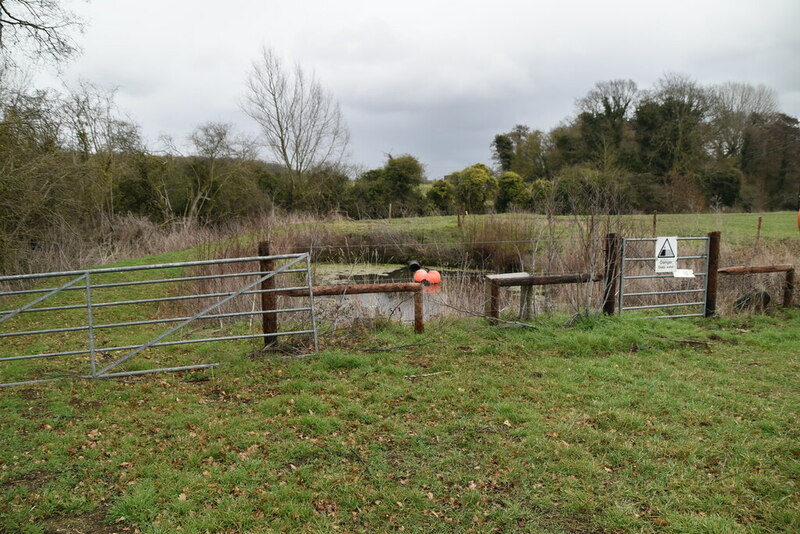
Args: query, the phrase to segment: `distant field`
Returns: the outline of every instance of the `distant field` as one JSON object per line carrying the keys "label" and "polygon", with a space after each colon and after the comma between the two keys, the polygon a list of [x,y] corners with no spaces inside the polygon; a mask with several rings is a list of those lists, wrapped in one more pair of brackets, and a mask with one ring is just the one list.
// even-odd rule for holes
{"label": "distant field", "polygon": [[[615,232],[626,237],[681,236],[685,237],[704,236],[713,231],[721,231],[722,265],[778,263],[800,264],[800,232],[797,227],[797,214],[793,212],[763,213],[658,214],[654,230],[652,215],[634,215],[619,217],[599,217],[590,223],[586,217],[558,216],[549,221],[545,215],[524,214],[480,215],[463,217],[459,227],[457,216],[450,216],[354,221],[345,220],[325,222],[313,221],[274,229],[270,238],[279,243],[289,244],[320,252],[316,260],[332,263],[340,261],[340,250],[349,252],[343,262],[401,263],[411,257],[432,265],[472,268],[498,272],[528,270],[524,257],[547,258],[547,266],[540,260],[535,268],[558,272],[571,272],[575,269],[585,269],[572,261],[587,255],[596,258],[602,253],[604,233]],[[759,217],[761,221],[760,238],[758,230]]]}
{"label": "distant field", "polygon": [[[771,212],[769,213],[679,214],[657,214],[657,228],[660,235],[674,234],[679,235],[704,235],[711,231],[721,231],[723,240],[738,243],[752,243],[755,239],[758,229],[758,219],[762,218],[761,238],[775,240],[796,238],[800,243],[800,234],[797,223],[797,212]],[[627,216],[626,219],[651,234],[653,215]]]}
{"label": "distant field", "polygon": [[[761,239],[783,239],[800,238],[797,223],[797,212],[770,212],[768,213],[718,213],[696,214],[657,214],[657,232],[661,235],[681,235],[685,236],[704,235],[712,231],[721,231],[725,240],[740,243],[754,240],[757,234],[758,218],[762,218]],[[430,238],[440,237],[445,240],[456,237],[458,228],[456,216],[437,216],[435,217],[424,217],[352,221],[339,221],[322,224],[325,228],[335,232],[367,233],[387,228],[417,234],[425,234]],[[621,223],[624,231],[632,237],[647,237],[652,235],[653,227],[653,215],[629,215],[621,217]],[[503,214],[499,215],[470,215],[464,220],[474,220],[499,219],[535,222],[539,224],[546,224],[546,217],[542,215],[522,214]],[[554,218],[560,224],[568,226],[578,218],[570,216],[559,216]],[[311,225],[318,227],[320,223],[307,223],[299,227]]]}

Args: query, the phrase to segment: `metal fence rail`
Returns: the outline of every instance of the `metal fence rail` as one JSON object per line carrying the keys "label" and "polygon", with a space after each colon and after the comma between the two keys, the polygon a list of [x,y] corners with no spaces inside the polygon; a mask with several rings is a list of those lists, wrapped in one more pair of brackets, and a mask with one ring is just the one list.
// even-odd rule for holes
{"label": "metal fence rail", "polygon": [[[304,253],[223,259],[8,276],[0,277],[0,308],[10,308],[0,311],[0,362],[42,359],[51,359],[89,355],[89,374],[70,374],[86,378],[103,378],[138,375],[157,372],[199,369],[219,365],[215,363],[130,371],[110,372],[148,348],[234,340],[264,338],[264,333],[219,335],[164,341],[168,337],[198,320],[239,319],[276,313],[311,314],[311,327],[275,332],[273,336],[312,335],[314,353],[318,349],[309,254]],[[255,300],[248,310],[224,310],[225,305],[240,297],[279,292],[287,289],[306,290],[309,305],[282,309],[256,309]],[[158,324],[174,324],[170,328],[145,342],[116,345],[106,345],[97,342],[97,333]],[[192,275],[191,270],[201,268],[235,268],[235,264],[254,263],[261,265],[282,262],[280,267],[269,270],[245,270],[241,272]],[[143,319],[140,314],[159,312],[154,306],[191,304],[192,300],[201,311],[191,314]],[[105,309],[126,308],[127,315],[133,315],[136,319],[108,322],[98,321]],[[137,292],[151,290],[143,298],[121,299],[113,295],[118,289],[135,287]],[[192,291],[192,284],[218,284],[224,282],[236,286],[216,291]],[[13,354],[12,340],[20,339],[18,352],[38,341],[44,349],[31,353]],[[54,381],[62,377],[2,383],[0,387]],[[278,275],[292,277],[290,287],[275,288],[274,280]],[[69,278],[64,284],[41,288],[34,285],[58,278]],[[106,361],[112,352],[128,351],[109,363],[98,361],[98,354]],[[24,321],[20,329],[10,330],[7,325],[14,318]],[[140,279],[147,271],[161,271],[158,278]],[[174,292],[187,285],[190,289],[187,293],[163,296],[167,291]],[[65,342],[64,337],[75,346],[61,351],[56,348]],[[120,281],[102,279],[129,275],[130,280]],[[59,322],[69,323],[63,325],[35,328],[43,323],[50,325]],[[28,302],[20,303],[25,297],[36,296]],[[86,334],[81,339],[75,338],[73,334]],[[20,284],[35,286],[20,289]],[[31,313],[37,320],[25,318]],[[47,300],[51,305],[39,306]]]}
{"label": "metal fence rail", "polygon": [[[653,309],[696,308],[685,313],[675,313],[653,317],[660,318],[702,317],[706,315],[709,265],[709,237],[677,237],[677,241],[699,245],[703,249],[698,253],[697,249],[685,255],[677,255],[676,261],[682,263],[683,267],[700,267],[692,270],[693,278],[676,278],[674,274],[666,274],[656,273],[655,263],[657,259],[654,246],[652,256],[643,253],[640,243],[656,243],[657,238],[623,238],[620,256],[621,262],[619,280],[618,313]],[[683,297],[693,297],[687,301]]]}

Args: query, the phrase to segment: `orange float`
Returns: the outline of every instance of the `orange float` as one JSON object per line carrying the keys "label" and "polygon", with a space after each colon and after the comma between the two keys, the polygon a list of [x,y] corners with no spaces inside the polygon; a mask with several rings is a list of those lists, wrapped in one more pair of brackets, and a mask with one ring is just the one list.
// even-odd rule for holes
{"label": "orange float", "polygon": [[419,269],[414,272],[413,277],[414,281],[420,283],[421,283],[426,280],[428,273],[425,269]]}
{"label": "orange float", "polygon": [[441,275],[438,271],[434,270],[431,270],[427,275],[426,279],[429,283],[434,284],[439,284],[441,281]]}

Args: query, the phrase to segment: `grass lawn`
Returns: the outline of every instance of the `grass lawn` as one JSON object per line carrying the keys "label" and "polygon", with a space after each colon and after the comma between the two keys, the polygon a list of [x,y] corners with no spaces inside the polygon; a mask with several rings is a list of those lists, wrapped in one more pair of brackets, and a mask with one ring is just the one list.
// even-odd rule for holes
{"label": "grass lawn", "polygon": [[653,321],[631,316],[580,320],[568,328],[561,317],[538,318],[533,329],[493,327],[480,320],[440,320],[429,323],[425,334],[415,336],[407,325],[379,324],[376,328],[340,330],[323,337],[323,353],[303,360],[245,356],[254,347],[233,341],[196,347],[207,360],[225,363],[215,370],[104,381],[70,381],[0,390],[0,532],[140,532],[144,533],[215,532],[800,532],[800,313],[797,309],[768,316],[707,320]]}

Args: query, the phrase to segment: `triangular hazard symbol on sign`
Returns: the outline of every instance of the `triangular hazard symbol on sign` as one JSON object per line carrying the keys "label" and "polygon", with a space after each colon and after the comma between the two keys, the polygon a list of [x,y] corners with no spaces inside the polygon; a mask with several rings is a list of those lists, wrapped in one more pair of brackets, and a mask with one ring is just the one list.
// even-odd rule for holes
{"label": "triangular hazard symbol on sign", "polygon": [[670,244],[670,240],[666,240],[658,254],[658,258],[674,258],[675,254]]}

